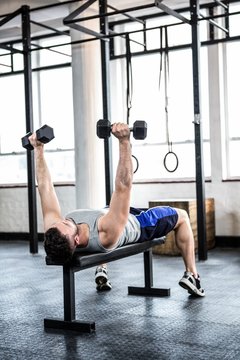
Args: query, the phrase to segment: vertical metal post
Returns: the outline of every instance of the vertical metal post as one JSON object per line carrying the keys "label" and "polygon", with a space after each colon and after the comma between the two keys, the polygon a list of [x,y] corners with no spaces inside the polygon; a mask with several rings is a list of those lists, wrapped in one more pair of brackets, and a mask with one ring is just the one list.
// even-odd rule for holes
{"label": "vertical metal post", "polygon": [[[214,40],[215,38],[215,29],[214,25],[210,22],[208,23],[209,31],[209,36],[210,40]],[[213,17],[212,16],[214,15],[214,11],[215,7],[214,6],[210,6],[208,12],[209,10],[209,16]]]}
{"label": "vertical metal post", "polygon": [[152,249],[149,249],[143,253],[144,261],[144,271],[145,287],[147,288],[151,288],[153,285],[153,273],[152,256]]}
{"label": "vertical metal post", "polygon": [[[26,128],[26,132],[33,132],[33,115],[32,92],[32,77],[30,43],[31,36],[30,33],[30,17],[29,6],[25,5],[21,7],[22,13],[22,36],[23,50],[24,72],[25,103]],[[30,245],[30,253],[37,253],[38,251],[37,217],[36,192],[35,181],[34,156],[33,151],[27,150],[27,163],[28,185],[28,203],[29,223]]]}
{"label": "vertical metal post", "polygon": [[[110,59],[109,52],[109,40],[103,39],[105,40],[101,40],[101,55],[102,77],[102,90],[103,112],[103,118],[109,120],[110,120],[110,106],[109,83],[109,63]],[[112,150],[111,137],[104,139],[105,168],[105,178],[106,200],[106,205],[109,205],[111,197],[113,190],[113,181],[112,158]],[[100,17],[100,32],[104,34],[108,34],[108,20],[106,16],[102,16],[104,17]],[[99,15],[103,14],[107,12],[107,0],[99,0]]]}
{"label": "vertical metal post", "polygon": [[225,13],[225,26],[224,24],[225,28],[229,31],[226,34],[227,39],[230,35],[229,28],[229,0],[227,0],[225,6],[226,4],[226,7],[224,11]]}
{"label": "vertical metal post", "polygon": [[207,260],[206,232],[206,222],[205,199],[205,185],[203,161],[203,146],[202,129],[201,118],[200,95],[200,41],[198,31],[199,24],[198,20],[199,16],[199,0],[190,0],[191,23],[192,35],[192,56],[193,78],[194,111],[195,146],[196,168],[196,184],[197,206],[197,222],[198,244],[198,256],[199,260]]}
{"label": "vertical metal post", "polygon": [[64,305],[64,320],[66,321],[70,321],[75,320],[75,289],[74,276],[74,272],[72,268],[66,265],[67,266],[63,266],[63,285]]}

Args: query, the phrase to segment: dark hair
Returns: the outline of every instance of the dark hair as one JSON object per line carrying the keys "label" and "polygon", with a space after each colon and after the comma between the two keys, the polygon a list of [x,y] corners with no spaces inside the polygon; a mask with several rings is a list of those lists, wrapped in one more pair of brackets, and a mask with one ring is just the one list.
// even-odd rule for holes
{"label": "dark hair", "polygon": [[64,263],[70,261],[72,257],[73,253],[75,249],[71,247],[67,236],[63,235],[57,228],[50,228],[46,231],[45,235],[44,246],[46,253],[52,260],[62,262]]}

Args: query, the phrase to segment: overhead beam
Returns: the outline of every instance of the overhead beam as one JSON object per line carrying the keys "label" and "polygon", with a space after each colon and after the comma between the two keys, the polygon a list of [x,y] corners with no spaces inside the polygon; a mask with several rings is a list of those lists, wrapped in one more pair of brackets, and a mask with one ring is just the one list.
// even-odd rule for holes
{"label": "overhead beam", "polygon": [[66,31],[61,31],[57,29],[51,27],[45,24],[40,23],[32,20],[30,20],[30,24],[31,23],[38,26],[52,31],[59,35],[65,35],[70,36],[68,32]]}
{"label": "overhead beam", "polygon": [[93,4],[96,0],[89,0],[84,4],[82,5],[78,8],[72,12],[65,18],[64,19],[64,23],[65,21],[68,22],[70,20],[72,20],[77,16],[83,12]]}
{"label": "overhead beam", "polygon": [[209,18],[205,18],[205,17],[200,11],[199,13],[200,17],[204,20],[209,21],[209,23],[215,26],[221,30],[226,33],[229,33],[229,30],[220,25],[216,22],[213,20]]}
{"label": "overhead beam", "polygon": [[66,25],[77,30],[92,36],[94,36],[97,38],[101,38],[104,36],[103,35],[99,33],[76,23],[79,19],[75,19],[76,17],[82,13],[92,5],[97,0],[88,0],[86,3],[81,6],[71,13],[65,18],[63,20],[64,25]]}
{"label": "overhead beam", "polygon": [[6,16],[1,20],[0,21],[0,26],[4,25],[5,24],[17,16],[21,14],[22,10],[20,9],[19,9],[15,11],[14,12],[9,14]]}
{"label": "overhead beam", "polygon": [[[122,13],[123,15],[131,20],[141,23],[143,25],[146,23],[142,20],[138,18],[132,16],[127,13],[123,12]],[[111,5],[108,4],[107,7],[113,9],[111,10],[119,11],[119,10]]]}
{"label": "overhead beam", "polygon": [[228,6],[221,1],[219,0],[215,0],[216,3],[221,6],[226,10],[228,9]]}
{"label": "overhead beam", "polygon": [[186,23],[190,24],[190,20],[189,20],[183,16],[179,13],[172,9],[168,7],[164,4],[163,5],[162,0],[155,0],[155,6],[156,6],[163,11],[168,14],[177,18],[185,23]]}
{"label": "overhead beam", "polygon": [[107,11],[101,14],[93,15],[76,19],[70,19],[70,15],[63,20],[65,20],[66,18],[67,22],[65,23],[69,25],[70,23],[79,22],[96,19],[118,15],[127,15],[125,14],[134,11],[145,10],[149,8],[153,8],[155,5],[151,3],[152,4],[148,4],[135,7],[127,8],[119,10],[116,10],[111,12],[107,12]]}
{"label": "overhead beam", "polygon": [[106,36],[102,34],[90,29],[75,23],[69,23],[71,24],[65,23],[64,24],[68,26],[69,26],[69,27],[82,32],[89,35],[96,37],[98,39],[106,38]]}

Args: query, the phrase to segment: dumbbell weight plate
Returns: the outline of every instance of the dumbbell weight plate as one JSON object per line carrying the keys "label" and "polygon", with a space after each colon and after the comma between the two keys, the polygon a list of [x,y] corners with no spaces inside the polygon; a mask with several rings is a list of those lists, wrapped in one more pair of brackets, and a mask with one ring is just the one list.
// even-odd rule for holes
{"label": "dumbbell weight plate", "polygon": [[102,139],[110,137],[111,133],[111,124],[109,120],[107,120],[101,119],[97,121],[97,136]]}
{"label": "dumbbell weight plate", "polygon": [[138,120],[134,122],[133,127],[133,137],[138,140],[142,140],[146,138],[147,134],[147,124],[146,122],[141,120]]}
{"label": "dumbbell weight plate", "polygon": [[54,135],[53,128],[47,125],[43,125],[41,128],[36,131],[37,140],[45,144],[46,143],[50,142],[54,137]]}
{"label": "dumbbell weight plate", "polygon": [[29,137],[33,134],[30,132],[28,132],[25,136],[21,138],[22,144],[23,147],[28,150],[33,150],[33,146],[31,144],[29,140]]}

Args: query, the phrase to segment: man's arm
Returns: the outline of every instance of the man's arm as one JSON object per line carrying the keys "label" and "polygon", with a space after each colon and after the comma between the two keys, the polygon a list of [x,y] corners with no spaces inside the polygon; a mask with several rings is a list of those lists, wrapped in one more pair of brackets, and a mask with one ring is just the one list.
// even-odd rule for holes
{"label": "man's arm", "polygon": [[42,210],[44,226],[45,231],[52,226],[52,224],[62,219],[60,206],[58,200],[51,178],[51,177],[44,155],[44,145],[40,142],[36,140],[36,134],[32,134],[29,139],[34,148],[35,158],[36,175]]}
{"label": "man's arm", "polygon": [[115,184],[115,188],[110,203],[109,212],[99,220],[99,225],[100,239],[103,245],[110,246],[115,244],[122,232],[127,222],[129,213],[131,192],[133,175],[132,154],[130,140],[130,130],[127,124],[113,124],[112,131],[113,135],[119,139],[119,160],[116,173]]}

